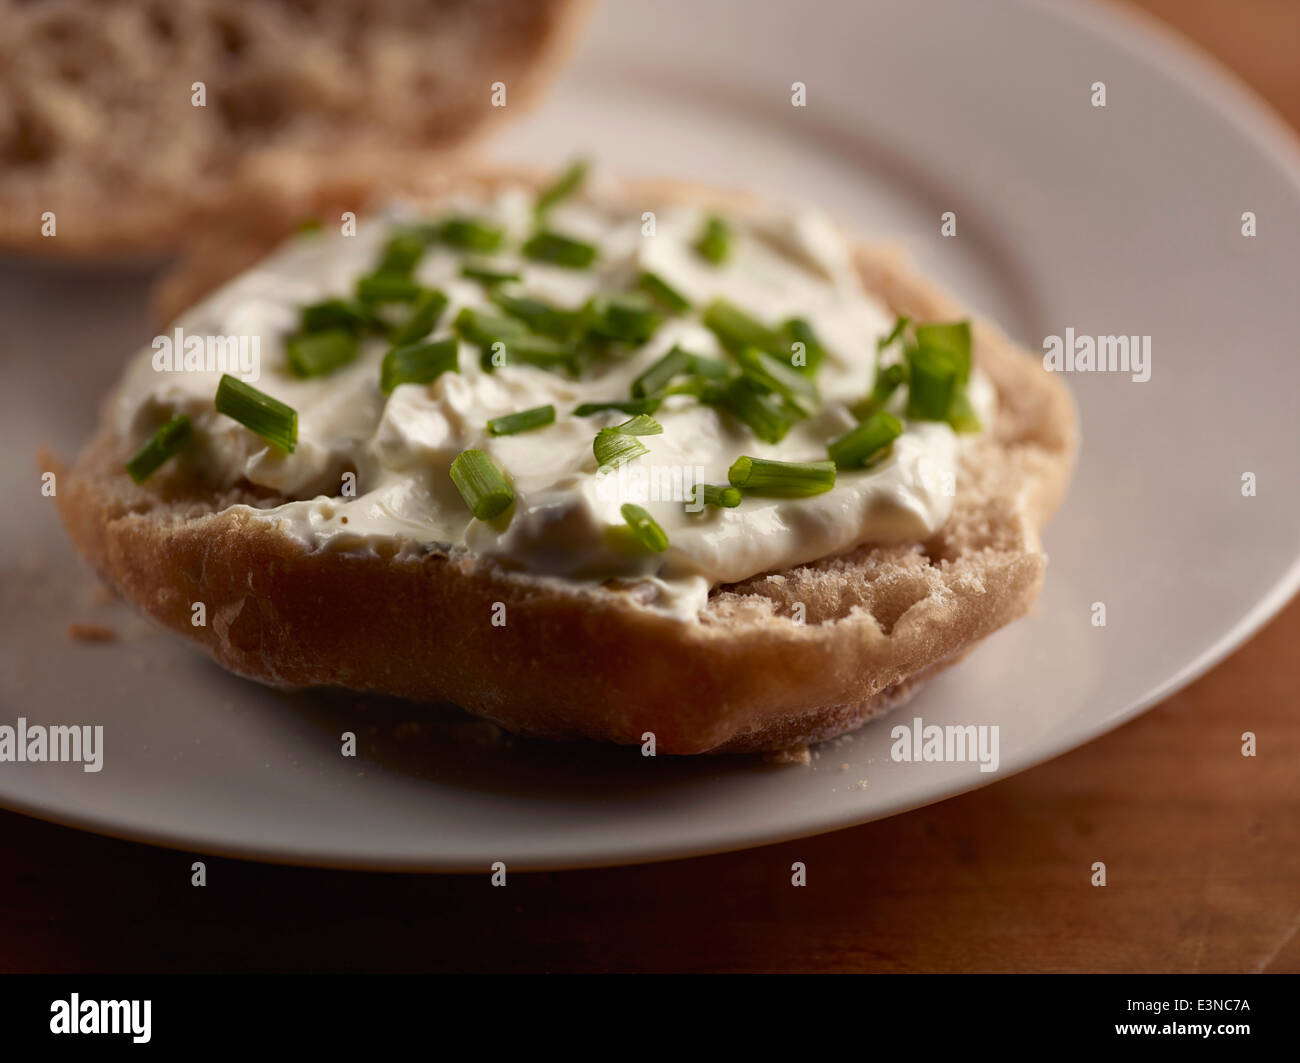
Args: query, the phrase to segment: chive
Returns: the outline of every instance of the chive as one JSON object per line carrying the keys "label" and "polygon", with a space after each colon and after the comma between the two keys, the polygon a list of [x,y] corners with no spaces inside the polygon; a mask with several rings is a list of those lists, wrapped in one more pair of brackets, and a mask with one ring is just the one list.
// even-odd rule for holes
{"label": "chive", "polygon": [[550,185],[540,193],[535,209],[539,215],[544,213],[557,203],[573,194],[585,181],[589,167],[587,160],[578,160],[573,163]]}
{"label": "chive", "polygon": [[655,552],[662,552],[669,548],[669,540],[662,528],[643,507],[630,503],[621,506],[621,514],[640,542],[648,549]]}
{"label": "chive", "polygon": [[523,252],[527,257],[567,268],[578,269],[585,269],[593,262],[597,254],[597,248],[593,244],[568,237],[551,231],[544,230],[538,232],[523,245]]}
{"label": "chive", "polygon": [[460,276],[478,281],[489,287],[506,282],[520,280],[520,274],[516,271],[495,269],[485,266],[467,263],[461,267]]}
{"label": "chive", "polygon": [[808,377],[778,359],[764,353],[756,348],[748,347],[738,352],[736,357],[743,374],[755,387],[778,395],[794,405],[800,412],[807,414],[811,406],[817,399],[816,388]]}
{"label": "chive", "polygon": [[791,366],[798,371],[809,376],[814,375],[826,357],[826,351],[810,325],[805,319],[795,317],[788,320],[783,324],[783,329],[793,342],[804,344],[805,362],[804,366]]}
{"label": "chive", "polygon": [[506,313],[527,325],[533,332],[556,339],[568,339],[573,335],[579,315],[576,311],[562,309],[540,299],[497,291],[488,295],[492,302]]}
{"label": "chive", "polygon": [[458,314],[454,321],[453,326],[458,335],[467,341],[482,347],[488,347],[497,342],[503,342],[526,335],[526,326],[513,318],[484,313],[465,306]]}
{"label": "chive", "polygon": [[659,398],[638,400],[583,403],[573,410],[573,416],[584,417],[611,410],[616,410],[629,414],[654,414],[660,405]]}
{"label": "chive", "polygon": [[655,273],[647,271],[640,274],[639,282],[640,286],[669,310],[678,313],[684,313],[691,309],[691,302]]}
{"label": "chive", "polygon": [[903,334],[910,322],[909,318],[900,315],[896,319],[894,326],[889,334],[877,340],[877,349],[878,353],[883,351],[896,342]]}
{"label": "chive", "polygon": [[489,520],[501,514],[514,502],[515,496],[510,484],[482,450],[470,449],[461,453],[452,461],[449,472],[450,477],[476,519]]}
{"label": "chive", "polygon": [[599,295],[593,298],[584,309],[589,331],[599,337],[635,346],[639,346],[651,338],[663,320],[648,299],[634,294],[622,295]]}
{"label": "chive", "polygon": [[946,421],[953,398],[958,389],[960,368],[956,357],[947,349],[940,347],[918,347],[909,352],[909,386],[906,415],[910,419],[937,421]]}
{"label": "chive", "polygon": [[498,367],[496,360],[498,353],[492,349],[498,341],[503,345],[501,352],[505,364],[527,364],[546,369],[552,369],[571,366],[575,352],[572,348],[547,338],[522,333],[516,336],[506,337],[482,348],[480,364],[485,371],[492,372]]}
{"label": "chive", "polygon": [[454,336],[442,340],[426,343],[418,343],[394,348],[385,355],[381,368],[381,388],[385,394],[390,394],[399,384],[429,384],[445,371],[458,371],[458,342]]}
{"label": "chive", "polygon": [[448,298],[441,290],[427,288],[419,298],[410,317],[405,324],[397,327],[392,331],[391,342],[397,347],[417,342],[431,333],[448,304]]}
{"label": "chive", "polygon": [[903,426],[896,417],[886,411],[880,411],[863,421],[847,433],[830,442],[828,449],[829,456],[839,468],[859,467],[883,455],[903,431]]}
{"label": "chive", "polygon": [[423,290],[419,284],[407,277],[391,273],[376,273],[361,277],[358,281],[356,289],[358,298],[364,303],[403,302],[415,302],[421,295]]}
{"label": "chive", "polygon": [[674,346],[671,350],[659,359],[635,379],[631,386],[631,392],[634,397],[641,398],[661,392],[673,378],[690,372],[692,365],[691,355],[678,346]]}
{"label": "chive", "polygon": [[739,488],[732,486],[724,486],[705,484],[695,485],[691,499],[692,503],[702,501],[704,505],[727,508],[734,508],[740,505],[742,498],[742,494]]}
{"label": "chive", "polygon": [[615,428],[604,428],[598,432],[593,442],[593,452],[599,467],[616,467],[634,458],[649,452],[647,447],[635,436],[622,433]]}
{"label": "chive", "polygon": [[504,238],[504,230],[497,226],[472,218],[458,216],[445,219],[438,230],[438,235],[442,241],[457,248],[481,252],[494,252],[501,246]]}
{"label": "chive", "polygon": [[722,263],[730,253],[731,232],[726,222],[718,216],[710,216],[705,223],[704,229],[694,246],[701,256],[716,265]]}
{"label": "chive", "polygon": [[323,331],[336,328],[345,328],[355,332],[360,331],[368,320],[365,311],[356,303],[346,300],[335,298],[303,307],[300,313],[300,331],[306,333]]}
{"label": "chive", "polygon": [[938,348],[948,351],[954,358],[958,368],[958,383],[964,385],[969,379],[971,364],[971,334],[969,321],[962,321],[953,323],[918,325],[914,330],[914,335],[918,348]]}
{"label": "chive", "polygon": [[715,299],[705,308],[702,319],[704,324],[715,334],[723,346],[734,353],[747,347],[756,347],[770,353],[782,353],[785,348],[774,332],[745,312],[724,299]]}
{"label": "chive", "polygon": [[759,440],[772,444],[779,443],[785,436],[793,423],[793,417],[771,396],[754,388],[746,379],[740,378],[733,382],[722,392],[720,401],[731,413],[748,426]]}
{"label": "chive", "polygon": [[801,462],[789,462],[746,456],[742,456],[736,460],[730,468],[728,476],[730,484],[752,494],[776,497],[808,497],[829,491],[835,484],[836,467],[833,461]]}
{"label": "chive", "polygon": [[355,359],[358,348],[357,336],[346,328],[334,328],[290,337],[286,343],[286,357],[291,372],[298,377],[311,377],[325,375]]}
{"label": "chive", "polygon": [[136,484],[142,484],[167,460],[182,449],[192,436],[191,418],[181,413],[157,429],[145,446],[126,463],[125,469]]}
{"label": "chive", "polygon": [[908,375],[906,363],[896,363],[878,371],[869,397],[853,407],[854,415],[864,419],[883,409],[899,386],[907,381]]}
{"label": "chive", "polygon": [[658,435],[664,432],[663,426],[652,417],[643,413],[632,417],[627,421],[612,427],[612,430],[631,436]]}
{"label": "chive", "polygon": [[385,245],[379,265],[375,269],[376,274],[408,276],[423,255],[426,247],[426,241],[413,230],[400,231],[391,237]]}
{"label": "chive", "polygon": [[488,420],[487,425],[489,433],[494,436],[509,435],[531,430],[553,424],[556,418],[555,406],[549,404]]}
{"label": "chive", "polygon": [[966,388],[960,388],[954,395],[949,407],[947,421],[958,433],[976,432],[980,430],[981,423],[971,403]]}
{"label": "chive", "polygon": [[297,414],[295,410],[229,374],[223,374],[220,379],[214,402],[217,411],[237,421],[274,446],[291,453],[295,450],[297,439]]}

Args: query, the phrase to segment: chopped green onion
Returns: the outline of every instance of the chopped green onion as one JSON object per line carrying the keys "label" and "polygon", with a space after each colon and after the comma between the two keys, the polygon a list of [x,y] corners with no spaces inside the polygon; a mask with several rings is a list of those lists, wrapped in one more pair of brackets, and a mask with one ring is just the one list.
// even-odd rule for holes
{"label": "chopped green onion", "polygon": [[549,404],[492,419],[487,422],[488,431],[492,436],[510,435],[553,424],[556,417],[555,405]]}
{"label": "chopped green onion", "polygon": [[918,347],[909,352],[909,386],[906,415],[909,419],[939,421],[946,421],[955,394],[959,386],[960,367],[956,356],[943,347]]}
{"label": "chopped green onion", "polygon": [[536,212],[541,215],[558,202],[573,194],[585,181],[589,167],[587,160],[577,160],[566,169],[557,180],[541,192],[536,204]]}
{"label": "chopped green onion", "polygon": [[294,375],[301,377],[311,377],[324,375],[354,360],[357,354],[358,344],[356,335],[347,328],[334,328],[290,337],[286,343],[286,355],[289,368]]}
{"label": "chopped green onion", "polygon": [[660,393],[670,383],[673,378],[691,372],[692,366],[692,356],[677,345],[637,377],[630,386],[633,397],[642,398]]}
{"label": "chopped green onion", "polygon": [[566,340],[572,336],[579,314],[575,311],[562,309],[537,298],[515,295],[495,290],[489,297],[493,303],[512,317],[521,321],[537,334]]}
{"label": "chopped green onion", "polygon": [[453,246],[461,249],[487,253],[496,251],[502,244],[504,237],[504,230],[497,226],[476,219],[464,217],[453,217],[443,220],[438,234],[442,241]]}
{"label": "chopped green onion", "polygon": [[485,266],[466,263],[461,267],[460,276],[477,281],[489,287],[507,282],[520,280],[520,274],[513,270],[500,270]]}
{"label": "chopped green onion", "polygon": [[629,414],[654,414],[660,405],[660,399],[653,399],[584,403],[575,408],[573,416],[584,417],[611,410],[615,410]]}
{"label": "chopped green onion", "polygon": [[450,468],[450,477],[476,519],[489,520],[501,514],[514,502],[515,494],[510,484],[482,450],[470,449],[459,454],[452,462]]}
{"label": "chopped green onion", "polygon": [[513,318],[484,313],[465,306],[458,314],[453,323],[456,332],[462,338],[481,347],[488,347],[497,342],[503,342],[521,337],[527,333],[525,325]]}
{"label": "chopped green onion", "polygon": [[779,338],[774,332],[745,312],[723,299],[715,299],[705,308],[702,319],[704,324],[715,334],[723,346],[734,353],[747,347],[756,347],[770,353],[782,353],[785,349]]}
{"label": "chopped green onion", "polygon": [[354,302],[336,298],[303,307],[300,314],[300,331],[306,333],[323,331],[335,328],[345,328],[355,332],[360,331],[368,320],[365,311]]}
{"label": "chopped green onion", "polygon": [[907,363],[897,363],[878,370],[870,396],[852,408],[855,416],[864,419],[883,409],[899,386],[908,381]]}
{"label": "chopped green onion", "polygon": [[880,411],[863,421],[847,433],[832,441],[828,446],[829,456],[839,468],[859,467],[884,454],[904,429],[900,421],[888,412]]}
{"label": "chopped green onion", "polygon": [[691,302],[655,273],[647,271],[640,274],[639,283],[642,288],[663,305],[670,310],[677,313],[683,313],[691,309]]}
{"label": "chopped green onion", "polygon": [[776,497],[808,497],[829,491],[835,485],[836,467],[833,461],[801,462],[789,462],[746,456],[741,456],[730,467],[728,478],[731,485],[752,494]]}
{"label": "chopped green onion", "polygon": [[414,302],[419,298],[424,290],[419,284],[407,277],[391,273],[377,273],[361,277],[357,283],[357,296],[363,303]]}
{"label": "chopped green onion", "polygon": [[662,425],[649,415],[642,413],[634,416],[627,421],[615,426],[610,429],[627,435],[636,436],[655,435],[662,434],[664,430]]}
{"label": "chopped green onion", "polygon": [[578,269],[585,269],[593,262],[597,254],[597,248],[593,244],[568,237],[554,232],[544,230],[538,232],[523,245],[523,252],[527,257],[567,268]]}
{"label": "chopped green onion", "polygon": [[136,484],[142,484],[165,462],[184,447],[192,435],[191,418],[181,413],[165,424],[160,426],[143,448],[126,463],[125,469]]}
{"label": "chopped green onion", "polygon": [[966,388],[961,388],[954,395],[949,407],[947,420],[956,432],[963,433],[976,432],[980,430],[981,424],[977,415],[971,403]]}
{"label": "chopped green onion", "polygon": [[727,386],[721,395],[720,401],[731,413],[748,426],[759,440],[772,444],[779,443],[786,435],[793,423],[793,418],[777,401],[768,394],[755,388],[743,376]]}
{"label": "chopped green onion", "polygon": [[[572,348],[550,339],[525,333],[495,341],[481,350],[480,366],[487,372],[492,372],[501,364],[527,364],[546,369],[572,366],[574,352]],[[499,351],[494,349],[497,342],[502,345]]]}
{"label": "chopped green onion", "polygon": [[380,262],[374,273],[408,276],[423,255],[426,247],[426,241],[414,231],[400,231],[390,238],[384,248]]}
{"label": "chopped green onion", "polygon": [[742,494],[739,488],[732,486],[723,486],[707,484],[700,484],[695,486],[692,493],[691,502],[715,507],[734,508],[740,505],[742,498]]}
{"label": "chopped green onion", "polygon": [[620,295],[600,295],[592,299],[584,310],[589,331],[602,338],[638,346],[649,340],[661,323],[661,317],[649,300],[634,294]]}
{"label": "chopped green onion", "polygon": [[274,446],[291,453],[295,450],[297,439],[297,414],[295,410],[229,374],[223,374],[220,379],[214,402],[217,411],[237,421]]}
{"label": "chopped green onion", "polygon": [[793,366],[794,351],[791,352],[790,364],[798,371],[809,376],[814,374],[825,359],[827,352],[807,321],[796,317],[785,322],[783,328],[793,343],[802,343],[804,347],[805,364],[801,366]]}
{"label": "chopped green onion", "polygon": [[643,507],[630,503],[621,506],[621,514],[638,539],[646,548],[655,552],[663,552],[669,548],[669,540],[662,528]]}
{"label": "chopped green onion", "polygon": [[593,452],[599,467],[616,467],[634,458],[649,452],[647,447],[635,436],[622,433],[615,428],[604,428],[598,432],[593,442]]}
{"label": "chopped green onion", "polygon": [[420,296],[410,317],[404,324],[394,329],[391,336],[392,343],[397,346],[412,344],[424,338],[432,331],[448,304],[448,297],[438,289],[426,289],[424,294]]}
{"label": "chopped green onion", "polygon": [[429,384],[444,372],[458,370],[458,342],[454,336],[439,341],[420,343],[394,348],[386,354],[381,367],[381,388],[385,394],[390,394],[399,384]]}
{"label": "chopped green onion", "polygon": [[877,340],[877,351],[882,352],[897,341],[903,334],[905,330],[910,323],[910,319],[901,315],[896,318],[894,326],[889,334]]}
{"label": "chopped green onion", "polygon": [[917,346],[921,348],[940,348],[951,353],[955,360],[958,368],[958,383],[964,385],[969,379],[971,364],[971,333],[969,321],[961,321],[953,323],[919,325],[914,328],[914,335]]}
{"label": "chopped green onion", "polygon": [[794,405],[800,412],[807,414],[817,399],[817,391],[810,378],[782,361],[764,353],[756,348],[750,347],[737,352],[737,360],[745,377],[758,388],[778,395]]}
{"label": "chopped green onion", "polygon": [[706,220],[704,229],[694,246],[701,256],[716,265],[722,263],[730,253],[731,232],[726,222],[718,216],[711,216]]}

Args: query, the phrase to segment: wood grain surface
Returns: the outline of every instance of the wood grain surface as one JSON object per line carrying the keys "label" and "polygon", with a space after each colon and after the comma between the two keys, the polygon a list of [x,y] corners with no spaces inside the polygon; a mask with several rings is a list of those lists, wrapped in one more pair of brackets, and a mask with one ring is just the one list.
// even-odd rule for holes
{"label": "wood grain surface", "polygon": [[[509,889],[491,889],[487,877],[396,876],[283,868],[208,858],[208,888],[189,887],[189,855],[99,837],[0,812],[0,969],[7,971],[365,970],[846,971],[1300,971],[1300,601],[1295,601],[1250,643],[1208,675],[1139,719],[1071,754],[990,787],[910,814],[817,838],[716,857],[624,869],[512,876]],[[1140,4],[1215,54],[1300,128],[1300,3],[1288,0],[1145,0]],[[808,887],[792,889],[789,866],[797,859],[808,865]],[[1258,757],[1240,756],[1240,735],[1247,729],[1258,735]],[[1107,863],[1108,886],[1090,886],[1092,862]]]}

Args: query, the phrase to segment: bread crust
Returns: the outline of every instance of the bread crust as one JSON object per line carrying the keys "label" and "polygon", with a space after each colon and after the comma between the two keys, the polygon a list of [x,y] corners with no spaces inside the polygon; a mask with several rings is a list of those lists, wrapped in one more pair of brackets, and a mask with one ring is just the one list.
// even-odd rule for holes
{"label": "bread crust", "polygon": [[[842,734],[909,698],[929,677],[963,657],[979,640],[1027,612],[1041,585],[1046,562],[1037,536],[1066,489],[1076,448],[1076,411],[1065,387],[991,325],[974,322],[974,357],[996,386],[1000,410],[995,424],[963,453],[952,517],[927,543],[872,547],[714,589],[698,623],[679,621],[641,604],[631,593],[516,575],[464,552],[397,559],[308,550],[264,520],[227,508],[237,501],[261,507],[278,501],[247,489],[206,496],[197,486],[162,477],[138,487],[122,472],[125,445],[105,426],[72,467],[59,475],[58,505],[72,539],[106,579],[157,620],[202,646],[222,665],[238,674],[279,686],[339,686],[427,701],[451,701],[520,735],[636,744],[653,732],[658,753],[681,754],[782,750]],[[856,253],[864,284],[896,311],[924,321],[963,314],[946,294],[908,270],[897,251],[863,246]],[[191,602],[205,602],[207,626],[191,626]],[[506,607],[504,627],[491,623],[500,603]]]}

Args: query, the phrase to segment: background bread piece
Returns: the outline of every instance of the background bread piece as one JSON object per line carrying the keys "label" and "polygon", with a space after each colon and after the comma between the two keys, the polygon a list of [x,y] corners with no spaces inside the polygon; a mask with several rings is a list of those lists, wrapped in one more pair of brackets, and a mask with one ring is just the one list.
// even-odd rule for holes
{"label": "background bread piece", "polygon": [[[402,561],[308,552],[264,521],[224,510],[236,501],[263,507],[279,500],[262,491],[233,491],[216,498],[173,474],[136,487],[121,469],[133,445],[105,428],[60,480],[59,505],[72,539],[108,580],[159,621],[199,643],[226,668],[280,686],[336,685],[420,699],[452,701],[515,732],[554,738],[584,737],[634,744],[653,731],[661,753],[735,752],[784,749],[844,733],[909,697],[930,676],[964,656],[980,639],[1025,613],[1039,591],[1046,563],[1037,533],[1066,489],[1077,441],[1074,405],[1062,384],[991,326],[975,323],[975,359],[997,386],[998,420],[964,455],[952,518],[928,543],[872,547],[715,589],[698,624],[682,623],[647,608],[632,594],[513,575],[464,553]],[[924,319],[964,316],[946,295],[906,269],[896,252],[864,247],[857,252],[864,283],[896,310]],[[190,627],[190,604],[201,599],[207,604],[208,627]],[[629,186],[629,200],[639,206],[654,187],[662,200],[664,185]],[[507,626],[489,624],[496,602],[507,605]],[[805,623],[794,620],[796,602],[804,604]]]}
{"label": "background bread piece", "polygon": [[[380,186],[465,146],[491,119],[518,114],[557,68],[590,0],[116,0],[112,3],[0,1],[0,246],[55,255],[113,256],[173,248],[197,229],[229,217],[251,232],[323,187]],[[56,212],[57,236],[41,236],[41,214]],[[491,106],[491,84],[505,82],[507,107]],[[205,83],[207,107],[193,107],[191,85]]]}

